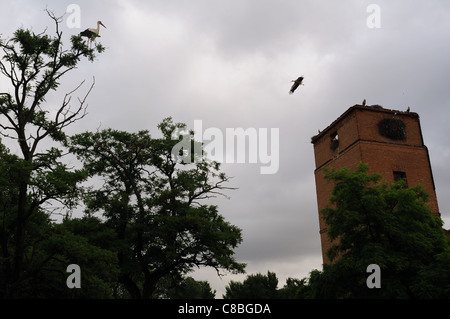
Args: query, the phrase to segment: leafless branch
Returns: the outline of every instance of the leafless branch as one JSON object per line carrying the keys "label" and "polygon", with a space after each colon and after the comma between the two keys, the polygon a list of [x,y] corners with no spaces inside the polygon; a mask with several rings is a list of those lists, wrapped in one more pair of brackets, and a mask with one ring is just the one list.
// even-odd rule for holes
{"label": "leafless branch", "polygon": [[58,130],[62,130],[62,129],[79,120],[83,118],[87,115],[87,105],[85,105],[87,98],[95,85],[95,78],[94,76],[93,81],[88,91],[82,99],[78,98],[79,106],[75,111],[71,111],[70,102],[71,102],[72,94],[76,92],[84,83],[84,80],[74,89],[65,95],[61,106],[58,110],[55,116],[55,119],[51,125],[47,128],[45,128],[45,132],[41,134],[39,132],[42,127],[37,128],[37,133],[32,146],[31,151],[33,153],[35,152],[40,141],[41,140],[50,134]]}

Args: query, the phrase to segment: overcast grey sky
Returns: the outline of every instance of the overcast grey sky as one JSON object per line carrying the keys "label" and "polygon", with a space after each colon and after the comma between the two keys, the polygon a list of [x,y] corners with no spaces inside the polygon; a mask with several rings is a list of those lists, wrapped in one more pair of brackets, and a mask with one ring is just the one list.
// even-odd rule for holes
{"label": "overcast grey sky", "polygon": [[[424,139],[430,153],[439,204],[446,228],[450,228],[450,140],[450,94],[448,81],[450,70],[450,2],[446,0],[383,0],[310,1],[294,0],[156,0],[22,1],[2,0],[0,15],[0,33],[7,38],[19,27],[31,28],[38,33],[48,26],[53,32],[53,25],[44,11],[46,7],[61,16],[72,2],[80,7],[81,28],[70,28],[64,20],[62,31],[67,38],[101,21],[108,27],[100,31],[102,44],[108,48],[94,63],[85,61],[62,82],[61,90],[49,97],[48,103],[61,101],[62,93],[68,92],[84,79],[88,82],[95,76],[96,84],[89,98],[89,116],[70,128],[71,133],[107,128],[134,131],[146,129],[156,136],[156,125],[169,116],[193,129],[194,120],[202,120],[203,129],[213,128],[275,128],[279,128],[279,171],[271,175],[260,175],[260,164],[223,164],[223,171],[234,177],[229,185],[238,189],[227,193],[231,199],[217,198],[214,202],[227,220],[243,229],[244,242],[236,251],[238,261],[247,263],[247,274],[271,271],[276,273],[282,287],[287,277],[304,278],[312,269],[321,269],[321,253],[314,176],[314,155],[310,138],[329,124],[351,106],[366,99],[368,104],[380,104],[387,108],[405,110],[408,106],[420,115]],[[214,270],[199,270],[194,275],[197,279],[208,280],[220,298],[229,280],[242,280],[245,276],[228,275],[219,280]],[[372,2],[380,8],[380,28],[368,28],[367,20],[374,12],[366,10]],[[292,95],[288,94],[292,80],[304,74],[304,84]],[[0,79],[1,87],[8,83]]]}

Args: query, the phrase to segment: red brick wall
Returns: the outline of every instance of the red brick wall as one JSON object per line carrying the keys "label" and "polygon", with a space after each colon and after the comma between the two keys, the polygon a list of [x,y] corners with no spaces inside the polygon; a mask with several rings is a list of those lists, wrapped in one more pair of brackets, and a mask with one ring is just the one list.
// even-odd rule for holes
{"label": "red brick wall", "polygon": [[[355,170],[361,161],[361,153],[360,146],[357,142],[330,162],[328,162],[326,166],[333,167],[340,169],[347,166],[350,170]],[[323,209],[326,208],[329,203],[330,194],[335,184],[325,181],[323,168],[322,168],[315,171],[316,191],[319,212]],[[328,260],[325,255],[327,250],[332,246],[327,236],[326,229],[327,225],[319,213],[319,222],[322,250],[322,254],[324,262]]]}
{"label": "red brick wall", "polygon": [[[359,138],[365,140],[373,140],[386,143],[393,143],[401,145],[408,145],[423,146],[422,135],[420,131],[419,117],[416,113],[394,112],[383,112],[382,110],[374,111],[367,111],[364,109],[359,108],[356,110],[358,121]],[[379,134],[378,123],[382,118],[391,118],[394,117],[399,118],[406,124],[407,140],[398,140],[394,141]]]}
{"label": "red brick wall", "polygon": [[422,184],[427,192],[430,196],[429,208],[438,215],[439,209],[431,173],[428,154],[426,147],[418,147],[402,145],[384,144],[373,142],[360,142],[362,161],[369,164],[371,172],[376,172],[382,174],[386,182],[393,183],[394,181],[393,171],[401,171],[406,172],[407,183],[409,187],[419,184]]}

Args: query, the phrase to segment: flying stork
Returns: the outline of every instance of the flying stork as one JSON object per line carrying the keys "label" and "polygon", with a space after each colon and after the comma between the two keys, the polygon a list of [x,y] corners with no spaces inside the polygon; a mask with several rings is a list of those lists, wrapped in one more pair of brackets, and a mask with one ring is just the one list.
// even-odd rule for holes
{"label": "flying stork", "polygon": [[80,36],[85,37],[87,37],[87,43],[89,44],[89,48],[92,43],[92,40],[96,38],[96,37],[100,37],[99,33],[100,27],[100,25],[106,28],[106,26],[100,21],[97,22],[97,27],[96,29],[92,28],[87,29],[81,32],[80,35]]}
{"label": "flying stork", "polygon": [[305,77],[301,76],[295,80],[290,81],[294,83],[291,88],[289,92],[289,94],[293,94],[296,89],[301,85],[302,85],[302,82],[304,78]]}

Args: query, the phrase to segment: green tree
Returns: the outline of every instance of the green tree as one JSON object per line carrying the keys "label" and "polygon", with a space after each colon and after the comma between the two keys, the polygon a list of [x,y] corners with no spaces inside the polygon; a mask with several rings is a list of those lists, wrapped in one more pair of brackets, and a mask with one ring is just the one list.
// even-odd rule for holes
{"label": "green tree", "polygon": [[[44,211],[52,201],[57,201],[68,207],[75,202],[77,184],[87,177],[83,171],[69,169],[61,162],[62,148],[46,146],[63,141],[65,137],[64,128],[85,116],[85,100],[92,86],[84,98],[78,100],[78,106],[72,107],[71,96],[81,85],[65,96],[60,105],[56,106],[49,105],[46,101],[46,97],[49,92],[57,89],[64,75],[74,69],[83,57],[93,61],[96,52],[104,51],[100,44],[93,49],[89,49],[79,36],[72,36],[70,49],[64,49],[62,41],[62,33],[59,29],[60,19],[47,10],[49,16],[55,25],[55,35],[51,36],[43,32],[38,34],[22,28],[18,29],[10,39],[0,39],[0,47],[3,52],[0,62],[0,74],[7,78],[12,87],[0,93],[0,134],[4,137],[17,141],[21,153],[7,169],[10,179],[7,185],[10,198],[3,211],[3,219],[6,223],[2,230],[0,268],[2,275],[0,294],[7,297],[19,297],[18,288],[36,272],[35,267],[40,268],[31,261],[36,255],[31,245],[36,240],[31,238],[34,216],[50,215],[50,210]],[[29,267],[33,267],[34,271],[30,272]],[[44,140],[46,147],[42,146]]]}
{"label": "green tree", "polygon": [[291,278],[287,278],[285,285],[280,289],[278,290],[278,294],[279,298],[284,299],[304,299],[309,298],[309,286],[306,278],[300,279]]}
{"label": "green tree", "polygon": [[[172,138],[177,129],[183,131],[186,125],[174,124],[169,117],[158,126],[162,133],[162,138],[152,138],[147,131],[132,133],[108,129],[100,132],[78,134],[70,139],[70,150],[78,156],[91,176],[102,179],[104,185],[86,191],[85,201],[88,214],[100,212],[105,219],[105,225],[115,232],[116,240],[115,247],[120,271],[119,282],[131,298],[153,298],[162,279],[169,277],[176,278],[190,271],[195,267],[206,266],[215,268],[218,273],[223,269],[234,272],[243,272],[244,265],[235,261],[233,249],[242,241],[241,230],[225,221],[218,211],[216,206],[203,204],[203,200],[220,193],[227,188],[223,185],[229,178],[219,171],[219,164],[208,161],[197,154],[192,154],[193,162],[179,160],[172,151],[179,140]],[[193,141],[193,131],[182,135],[183,140]]]}
{"label": "green tree", "polygon": [[154,298],[171,299],[215,299],[215,293],[212,289],[207,281],[197,281],[191,277],[176,276],[179,278],[174,278],[171,276],[167,276],[161,279],[158,284],[153,296]]}
{"label": "green tree", "polygon": [[[32,245],[33,255],[33,262],[26,270],[31,273],[21,282],[20,288],[20,297],[29,298],[50,298],[54,299],[69,298],[113,298],[113,284],[117,274],[115,266],[117,262],[115,254],[110,251],[93,244],[85,237],[75,233],[67,224],[50,223],[46,221],[41,223],[37,234],[32,234],[35,240]],[[66,267],[71,264],[79,265],[81,272],[81,289],[69,289],[66,283],[69,274]]]}
{"label": "green tree", "polygon": [[[115,278],[116,256],[110,251],[102,248],[109,238],[105,234],[100,227],[93,227],[93,221],[75,220],[66,220],[61,224],[52,223],[47,213],[39,208],[28,218],[25,234],[25,244],[28,252],[24,257],[27,275],[22,276],[21,280],[13,283],[10,282],[12,264],[8,261],[12,258],[11,247],[14,247],[15,239],[14,227],[16,220],[18,189],[18,179],[17,175],[21,170],[17,166],[23,163],[18,156],[10,154],[6,147],[0,142],[0,245],[2,252],[0,259],[0,284],[2,297],[41,298],[103,298],[112,297],[112,283]],[[66,271],[67,265],[77,263],[82,268],[83,289],[67,289],[66,280],[68,275]],[[98,240],[102,237],[106,237],[103,241]]]}
{"label": "green tree", "polygon": [[178,299],[215,299],[215,293],[212,289],[207,281],[197,281],[191,277],[187,277],[182,283],[179,288],[175,292],[172,297],[173,299],[177,298]]}
{"label": "green tree", "polygon": [[[450,298],[450,243],[444,232],[441,219],[433,216],[427,204],[428,196],[421,184],[406,189],[404,180],[391,185],[382,181],[382,176],[378,174],[367,174],[369,166],[361,163],[353,173],[347,167],[341,170],[327,169],[325,179],[336,184],[332,192],[329,205],[322,213],[328,225],[328,236],[335,243],[327,253],[332,261],[331,265],[324,265],[323,272],[312,271],[309,282],[312,297],[317,298]],[[381,289],[369,289],[366,284],[366,280],[369,275],[366,271],[369,264],[378,264],[381,270]]]}
{"label": "green tree", "polygon": [[278,290],[277,292],[278,279],[275,273],[268,271],[266,276],[260,273],[248,275],[246,279],[242,282],[230,281],[226,288],[226,292],[223,298],[226,299],[274,299],[278,298]]}
{"label": "green tree", "polygon": [[[59,269],[64,268],[63,284],[59,279],[55,284],[50,296],[54,298],[113,298],[115,290],[117,286],[117,278],[119,270],[117,264],[117,255],[110,248],[112,243],[114,243],[114,234],[100,219],[90,216],[86,216],[82,218],[65,218],[61,224],[53,224],[53,231],[48,241],[49,245],[47,249],[52,251],[57,258],[52,258],[55,264],[53,269]],[[81,270],[81,289],[67,289],[65,283],[67,277],[66,266],[73,263],[77,264]]]}

